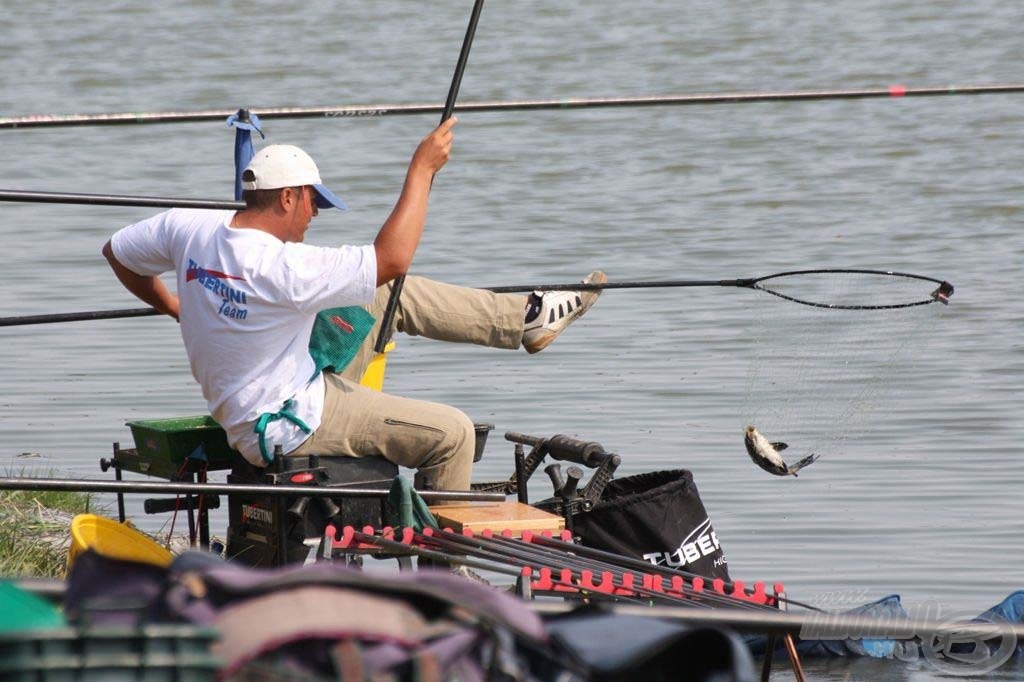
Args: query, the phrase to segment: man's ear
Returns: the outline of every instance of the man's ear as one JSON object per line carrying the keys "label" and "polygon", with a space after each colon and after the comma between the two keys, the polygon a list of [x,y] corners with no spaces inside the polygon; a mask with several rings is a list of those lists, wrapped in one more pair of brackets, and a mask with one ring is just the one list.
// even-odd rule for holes
{"label": "man's ear", "polygon": [[287,187],[281,189],[278,198],[278,205],[286,213],[293,209],[302,196],[298,193],[302,190],[300,189],[297,193],[296,188]]}

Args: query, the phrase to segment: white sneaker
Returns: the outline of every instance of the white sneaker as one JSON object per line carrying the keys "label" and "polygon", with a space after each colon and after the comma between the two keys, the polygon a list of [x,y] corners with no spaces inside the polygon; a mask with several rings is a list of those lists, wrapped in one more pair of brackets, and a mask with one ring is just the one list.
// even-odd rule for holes
{"label": "white sneaker", "polygon": [[[599,297],[601,290],[586,290],[582,291],[561,291],[535,292],[531,295],[540,302],[541,308],[536,317],[525,324],[522,344],[528,353],[537,353],[546,347],[576,319],[585,313]],[[607,282],[607,276],[601,271],[593,271],[582,281],[587,284],[602,284]]]}

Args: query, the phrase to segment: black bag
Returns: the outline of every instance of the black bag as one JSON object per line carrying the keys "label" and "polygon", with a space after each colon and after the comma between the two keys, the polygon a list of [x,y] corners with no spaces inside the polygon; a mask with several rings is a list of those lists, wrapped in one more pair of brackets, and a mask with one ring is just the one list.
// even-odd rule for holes
{"label": "black bag", "polygon": [[[583,664],[587,670],[587,680],[595,682],[630,682],[637,680],[652,682],[685,680],[692,682],[733,682],[757,680],[753,659],[742,638],[736,633],[709,627],[693,627],[682,623],[620,613],[605,613],[599,608],[582,607],[569,614],[549,618],[546,623],[553,641]],[[543,679],[559,679],[557,671]]]}
{"label": "black bag", "polygon": [[583,545],[714,579],[730,580],[725,556],[700,497],[690,471],[681,469],[645,473],[610,481],[592,511],[578,513],[573,517],[574,531],[580,536]]}

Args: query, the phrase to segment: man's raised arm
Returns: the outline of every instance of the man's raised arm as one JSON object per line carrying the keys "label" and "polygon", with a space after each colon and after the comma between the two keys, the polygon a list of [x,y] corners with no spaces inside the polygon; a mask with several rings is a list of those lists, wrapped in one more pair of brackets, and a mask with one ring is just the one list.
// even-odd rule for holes
{"label": "man's raised arm", "polygon": [[179,298],[170,292],[158,277],[139,275],[121,264],[114,255],[110,241],[102,247],[102,252],[120,282],[133,294],[141,300],[160,311],[173,317],[177,320],[179,316]]}

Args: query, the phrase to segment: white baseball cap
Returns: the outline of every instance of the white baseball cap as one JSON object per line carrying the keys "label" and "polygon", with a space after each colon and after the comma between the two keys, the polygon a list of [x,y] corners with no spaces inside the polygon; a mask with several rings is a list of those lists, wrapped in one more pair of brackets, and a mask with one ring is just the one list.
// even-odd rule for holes
{"label": "white baseball cap", "polygon": [[316,164],[308,154],[298,147],[291,145],[269,145],[261,149],[255,154],[242,174],[242,186],[244,190],[254,190],[275,189],[287,187],[311,186],[316,190],[317,196],[315,202],[318,208],[337,208],[344,211],[348,209],[343,201],[324,186]]}

